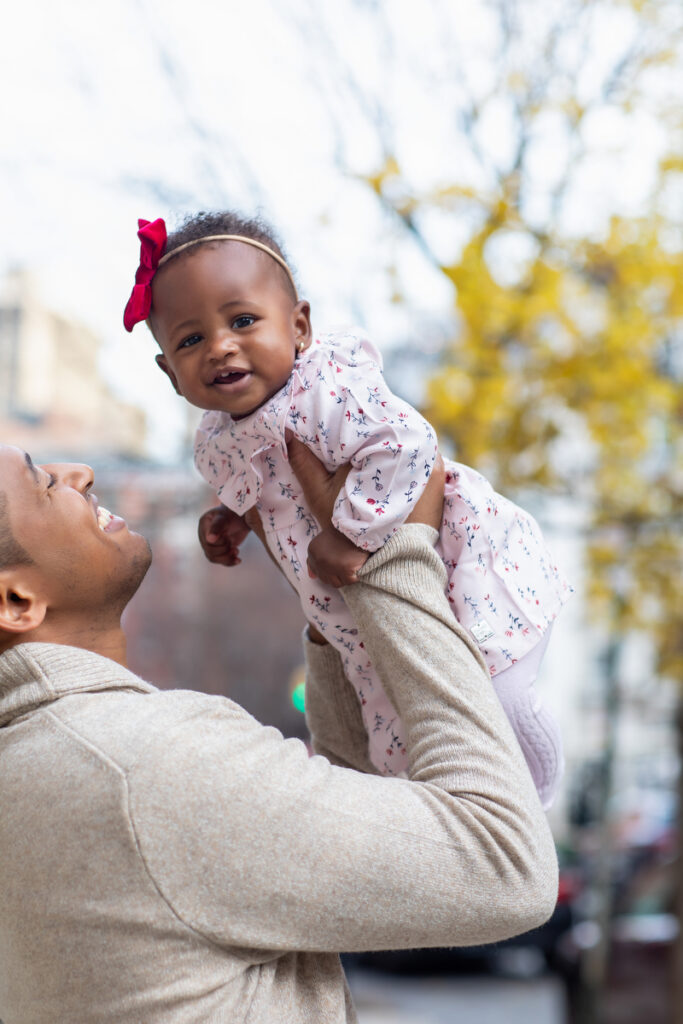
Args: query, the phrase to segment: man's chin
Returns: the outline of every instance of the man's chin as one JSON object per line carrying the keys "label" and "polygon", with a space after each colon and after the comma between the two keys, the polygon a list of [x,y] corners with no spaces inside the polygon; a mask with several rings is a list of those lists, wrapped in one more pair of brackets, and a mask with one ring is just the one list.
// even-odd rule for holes
{"label": "man's chin", "polygon": [[133,574],[137,576],[137,583],[134,590],[137,590],[148,571],[152,563],[153,558],[151,546],[148,540],[138,533],[140,541],[140,550],[133,559],[132,568]]}
{"label": "man's chin", "polygon": [[132,534],[134,538],[139,541],[136,552],[132,555],[128,564],[126,573],[120,579],[115,593],[111,595],[112,602],[116,604],[122,612],[135,594],[143,581],[152,562],[152,552],[149,542],[139,534]]}

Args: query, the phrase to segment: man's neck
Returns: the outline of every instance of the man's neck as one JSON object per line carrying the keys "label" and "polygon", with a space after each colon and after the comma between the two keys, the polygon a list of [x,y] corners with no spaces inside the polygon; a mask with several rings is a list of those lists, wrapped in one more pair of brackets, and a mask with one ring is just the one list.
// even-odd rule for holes
{"label": "man's neck", "polygon": [[56,644],[81,648],[110,659],[127,669],[127,648],[125,634],[120,624],[107,629],[96,630],[88,626],[78,629],[61,630],[53,627],[49,629],[45,623],[41,628],[34,630],[29,634],[21,634],[5,644],[0,643],[0,654],[23,643],[35,642]]}

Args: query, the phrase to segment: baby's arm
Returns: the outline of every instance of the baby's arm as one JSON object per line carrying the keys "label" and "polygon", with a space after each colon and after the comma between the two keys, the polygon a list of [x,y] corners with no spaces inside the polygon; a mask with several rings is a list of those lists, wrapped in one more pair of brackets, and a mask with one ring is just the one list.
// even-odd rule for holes
{"label": "baby's arm", "polygon": [[200,543],[205,555],[209,561],[227,566],[233,566],[240,564],[239,547],[250,531],[244,517],[240,516],[222,504],[209,510],[201,516],[198,525],[198,534]]}
{"label": "baby's arm", "polygon": [[322,531],[309,545],[309,568],[321,581],[336,586],[356,582],[356,573],[366,561],[362,554],[378,550],[407,518],[428,481],[437,451],[435,432],[416,410],[389,391],[381,371],[380,356],[366,340],[353,334],[335,339],[331,346],[321,346],[315,378],[310,372],[306,388],[295,394],[296,409],[287,427],[331,469],[349,462],[352,468],[344,486],[337,495],[331,526]]}

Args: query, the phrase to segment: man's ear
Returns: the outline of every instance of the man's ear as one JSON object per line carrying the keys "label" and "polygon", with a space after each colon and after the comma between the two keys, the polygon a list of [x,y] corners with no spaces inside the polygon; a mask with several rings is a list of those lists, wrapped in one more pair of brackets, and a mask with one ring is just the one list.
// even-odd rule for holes
{"label": "man's ear", "polygon": [[157,354],[155,358],[157,364],[160,368],[169,378],[177,394],[181,395],[182,394],[178,386],[177,379],[167,362],[166,357],[162,354]]}
{"label": "man's ear", "polygon": [[9,570],[0,573],[0,631],[17,634],[30,632],[38,628],[44,621],[47,610],[47,602],[26,582]]}
{"label": "man's ear", "polygon": [[312,336],[312,331],[310,317],[310,305],[308,301],[304,300],[300,300],[295,306],[292,313],[293,323],[297,341],[297,350],[302,351],[310,346]]}

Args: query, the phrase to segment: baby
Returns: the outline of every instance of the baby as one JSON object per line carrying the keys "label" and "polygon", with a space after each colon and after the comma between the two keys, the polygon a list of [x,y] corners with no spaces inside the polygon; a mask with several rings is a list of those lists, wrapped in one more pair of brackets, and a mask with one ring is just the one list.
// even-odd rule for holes
{"label": "baby", "polygon": [[[362,564],[405,520],[427,482],[437,454],[436,434],[424,418],[389,390],[382,376],[381,356],[360,330],[339,330],[320,335],[312,332],[309,303],[299,298],[292,274],[273,232],[261,222],[221,212],[193,217],[167,239],[163,221],[140,221],[141,262],[123,320],[127,330],[146,319],[161,349],[156,361],[181,396],[205,412],[195,438],[195,464],[223,503],[200,519],[200,539],[208,559],[230,565],[239,563],[239,547],[249,531],[243,515],[255,506],[263,524],[269,548],[299,594],[305,616],[340,653],[346,673],[358,696],[369,740],[369,758],[382,774],[399,774],[408,766],[401,725],[366,654],[338,587],[353,583]],[[448,573],[447,595],[455,616],[480,648],[546,808],[553,802],[563,768],[561,743],[556,723],[540,701],[533,686],[554,619],[571,591],[547,550],[537,524],[527,513],[499,494],[473,468],[447,461],[443,521],[437,548]],[[308,446],[330,471],[350,462],[351,470],[334,506],[333,526],[321,531],[289,466],[286,443],[293,436]]]}

